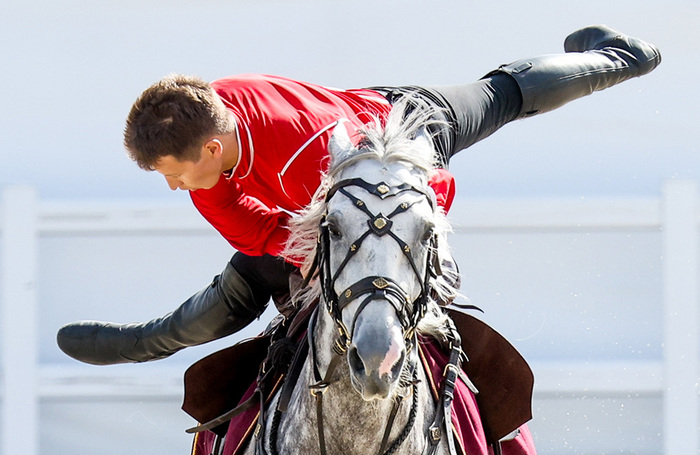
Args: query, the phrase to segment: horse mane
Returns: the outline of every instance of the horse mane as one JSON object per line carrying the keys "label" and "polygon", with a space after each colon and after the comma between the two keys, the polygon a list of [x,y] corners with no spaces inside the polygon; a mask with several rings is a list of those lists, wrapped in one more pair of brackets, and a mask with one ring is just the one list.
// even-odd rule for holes
{"label": "horse mane", "polygon": [[[427,186],[429,176],[435,170],[439,160],[434,147],[416,147],[415,138],[422,134],[428,134],[427,125],[440,125],[440,121],[435,119],[436,109],[422,106],[416,109],[416,99],[407,96],[393,106],[384,123],[378,117],[357,132],[361,139],[351,152],[338,155],[332,154],[329,168],[322,178],[322,182],[312,199],[311,203],[297,216],[290,220],[290,235],[282,254],[289,260],[300,265],[305,276],[311,269],[315,258],[320,224],[326,210],[325,197],[328,191],[337,181],[338,177],[344,170],[362,160],[374,160],[382,164],[397,162],[404,162],[418,172],[422,185]],[[460,295],[455,283],[459,283],[458,274],[455,270],[443,270],[446,276],[431,277],[430,286],[437,301],[448,302]],[[417,329],[421,332],[436,335],[442,332],[444,320],[436,301],[431,297],[428,313]],[[438,207],[434,214],[435,232],[441,240],[437,257],[449,256],[449,250],[446,244],[446,234],[452,230],[443,210]],[[295,302],[299,308],[312,304],[321,296],[320,281],[314,278],[306,289],[302,289],[294,296]]]}

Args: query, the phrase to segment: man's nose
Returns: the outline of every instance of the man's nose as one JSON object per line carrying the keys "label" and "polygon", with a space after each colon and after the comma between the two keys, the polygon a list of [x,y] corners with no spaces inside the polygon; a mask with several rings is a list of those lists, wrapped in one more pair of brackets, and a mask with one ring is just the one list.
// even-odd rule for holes
{"label": "man's nose", "polygon": [[180,186],[182,182],[178,179],[166,176],[165,178],[167,183],[171,190],[177,190]]}

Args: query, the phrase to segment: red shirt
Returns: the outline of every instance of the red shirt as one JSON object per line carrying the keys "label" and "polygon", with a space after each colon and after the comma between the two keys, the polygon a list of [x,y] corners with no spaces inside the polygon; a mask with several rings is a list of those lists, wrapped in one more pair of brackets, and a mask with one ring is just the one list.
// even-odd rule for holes
{"label": "red shirt", "polygon": [[[351,134],[357,129],[378,117],[384,119],[392,107],[381,94],[367,89],[349,90],[331,89],[312,84],[294,81],[276,76],[242,75],[217,80],[211,84],[236,119],[239,139],[239,162],[230,177],[222,175],[217,185],[208,190],[198,190],[189,192],[194,204],[203,216],[238,250],[249,255],[280,254],[288,235],[286,227],[289,214],[307,206],[320,183],[322,174],[329,165],[328,143],[334,127],[340,123],[345,124]],[[437,172],[431,183],[437,194],[439,204],[448,210],[454,196],[454,184],[452,176],[446,171]]]}

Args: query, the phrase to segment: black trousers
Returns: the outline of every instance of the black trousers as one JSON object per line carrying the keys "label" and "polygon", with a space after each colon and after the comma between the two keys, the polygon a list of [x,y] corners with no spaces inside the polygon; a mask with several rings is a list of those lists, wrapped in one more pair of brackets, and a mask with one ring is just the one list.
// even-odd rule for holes
{"label": "black trousers", "polygon": [[[373,87],[372,89],[381,93],[393,104],[403,97],[407,96],[433,107],[438,117],[436,124],[441,126],[428,125],[437,152],[440,158],[442,167],[447,168],[451,157],[460,151],[487,137],[507,123],[517,118],[522,102],[521,92],[513,78],[505,73],[498,73],[469,84],[453,86],[435,87],[404,86],[396,87]],[[280,310],[285,306],[286,295],[289,291],[289,275],[298,269],[280,258],[269,256],[253,257],[236,252],[230,262],[248,283],[258,302],[267,302],[271,295]]]}
{"label": "black trousers", "polygon": [[372,87],[371,89],[382,93],[392,105],[403,97],[408,96],[435,109],[438,122],[434,125],[427,125],[432,136],[436,150],[440,158],[442,167],[447,168],[451,157],[460,151],[489,136],[507,123],[517,118],[522,106],[522,96],[517,83],[509,74],[497,73],[470,84],[450,86],[427,86]]}

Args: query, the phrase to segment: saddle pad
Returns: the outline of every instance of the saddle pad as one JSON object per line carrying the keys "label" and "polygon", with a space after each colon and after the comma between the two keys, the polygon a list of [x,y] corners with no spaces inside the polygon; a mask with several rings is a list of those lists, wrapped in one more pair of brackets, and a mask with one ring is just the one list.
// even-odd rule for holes
{"label": "saddle pad", "polygon": [[[495,442],[519,428],[521,434],[513,440],[502,443],[503,455],[535,455],[534,443],[524,423],[531,419],[531,399],[534,379],[527,363],[507,340],[483,322],[461,311],[447,308],[461,336],[463,349],[469,358],[461,367],[480,392],[476,397],[460,379],[457,383],[453,404],[453,427],[463,453],[466,446],[468,455],[477,455],[489,450],[483,441]],[[219,416],[247,399],[255,389],[256,368],[231,368],[232,365],[259,365],[265,355],[270,338],[258,337],[241,343],[200,360],[187,371],[185,378],[186,391],[183,409],[199,422],[205,422]],[[251,434],[256,422],[259,406],[255,406],[232,420],[229,425],[224,424],[214,430],[218,434],[227,436],[223,455],[236,455]],[[421,338],[421,357],[436,398],[448,356],[433,339]],[[210,455],[216,434],[208,431],[196,434],[192,455]]]}
{"label": "saddle pad", "polygon": [[[457,440],[457,446],[463,455],[493,455],[492,449],[488,446],[477,399],[464,382],[458,379],[452,404],[452,428]],[[259,405],[254,407],[233,418],[229,424],[222,455],[238,455],[253,433],[259,412]],[[424,367],[430,381],[434,399],[437,399],[443,377],[443,372],[448,360],[448,354],[444,352],[437,342],[429,338],[421,338],[419,353]],[[534,442],[526,425],[522,425],[518,436],[514,439],[502,443],[502,455],[536,455]],[[213,448],[216,436],[213,432],[206,431],[197,434],[194,441],[192,455],[210,455]],[[253,383],[239,401],[244,402],[256,390]]]}
{"label": "saddle pad", "polygon": [[[487,441],[477,398],[463,381],[458,378],[454,392],[454,399],[452,403],[452,428],[456,441],[456,446],[462,455],[493,455],[493,450]],[[444,369],[449,359],[449,355],[432,339],[422,338],[419,347],[419,354],[429,380],[434,399],[437,399],[442,382]],[[501,443],[502,455],[536,455],[535,445],[527,425],[523,424],[519,427],[519,434],[513,439]]]}
{"label": "saddle pad", "polygon": [[[239,342],[235,345],[212,354],[198,361],[187,370],[184,377],[185,391],[182,409],[199,422],[207,422],[234,408],[241,400],[249,390],[251,384],[255,383],[258,373],[259,366],[267,355],[267,350],[270,344],[270,336],[260,336]],[[213,430],[216,434],[225,435],[228,424],[223,424]]]}

